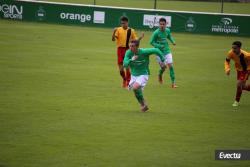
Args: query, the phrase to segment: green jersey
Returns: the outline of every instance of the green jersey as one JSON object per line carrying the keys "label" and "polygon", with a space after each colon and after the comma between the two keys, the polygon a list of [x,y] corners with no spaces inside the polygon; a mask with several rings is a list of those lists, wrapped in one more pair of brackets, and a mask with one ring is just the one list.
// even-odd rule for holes
{"label": "green jersey", "polygon": [[[126,68],[130,67],[132,75],[135,76],[144,75],[148,75],[150,74],[149,69],[149,55],[155,54],[160,57],[161,61],[164,62],[165,60],[165,59],[162,52],[159,49],[155,48],[149,48],[145,49],[139,48],[137,52],[138,53],[134,53],[130,50],[127,50],[123,61],[123,66]],[[132,58],[134,56],[138,56],[138,58],[137,59],[133,61]]]}
{"label": "green jersey", "polygon": [[156,48],[159,48],[165,55],[169,53],[171,53],[171,51],[168,43],[167,40],[168,39],[172,42],[170,43],[175,43],[175,41],[171,34],[170,29],[168,28],[165,29],[165,31],[161,31],[158,27],[158,29],[154,31],[152,35],[150,40],[150,44]]}

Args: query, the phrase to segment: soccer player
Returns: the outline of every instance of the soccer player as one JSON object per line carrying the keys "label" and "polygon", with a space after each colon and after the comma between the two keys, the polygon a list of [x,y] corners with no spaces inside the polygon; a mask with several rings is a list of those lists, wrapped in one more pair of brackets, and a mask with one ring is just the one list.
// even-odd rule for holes
{"label": "soccer player", "polygon": [[[131,78],[131,76],[129,68],[126,69],[126,71],[124,71],[123,62],[124,57],[126,52],[129,48],[129,42],[132,40],[137,39],[137,36],[135,30],[129,27],[128,24],[128,19],[125,15],[120,18],[120,22],[121,26],[117,28],[114,28],[114,30],[112,36],[112,41],[116,41],[118,61],[117,61],[121,77],[122,77],[123,81],[123,82],[122,86],[125,88],[127,87]],[[141,40],[144,36],[144,32],[141,37],[138,39]]]}
{"label": "soccer player", "polygon": [[[174,45],[176,45],[174,38],[172,36],[169,28],[165,28],[167,23],[165,18],[160,18],[159,21],[159,28],[153,32],[153,33],[150,40],[150,44],[156,48],[159,48],[163,53],[165,57],[165,63],[169,68],[170,72],[170,76],[172,84],[172,88],[177,88],[177,86],[175,80],[175,74],[173,64],[173,60],[171,52],[167,39]],[[162,84],[163,82],[163,74],[165,70],[165,67],[159,70],[159,73],[158,78],[160,83]],[[160,62],[159,58],[157,58],[157,61]]]}
{"label": "soccer player", "polygon": [[132,40],[130,43],[130,49],[126,52],[124,60],[124,67],[126,68],[130,67],[132,75],[129,84],[128,88],[133,90],[136,98],[140,104],[141,106],[141,111],[145,113],[148,109],[148,107],[145,102],[142,91],[143,89],[146,85],[150,73],[149,70],[149,55],[154,54],[158,55],[161,62],[159,63],[162,68],[164,68],[165,64],[164,63],[165,59],[162,53],[159,49],[155,48],[149,48],[145,49],[139,48],[139,40]]}
{"label": "soccer player", "polygon": [[235,63],[235,68],[237,72],[237,89],[235,99],[235,101],[232,106],[235,107],[239,106],[239,104],[241,96],[243,90],[250,91],[250,84],[247,84],[246,81],[247,81],[250,74],[250,53],[247,52],[241,49],[241,47],[242,43],[240,41],[236,41],[232,43],[232,48],[229,52],[227,57],[224,63],[226,75],[230,75],[230,60],[232,59]]}

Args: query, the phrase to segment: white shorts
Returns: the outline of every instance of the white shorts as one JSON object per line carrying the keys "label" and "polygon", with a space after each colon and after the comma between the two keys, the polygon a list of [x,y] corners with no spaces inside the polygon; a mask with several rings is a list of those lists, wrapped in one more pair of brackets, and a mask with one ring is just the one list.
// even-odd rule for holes
{"label": "white shorts", "polygon": [[[167,64],[172,64],[173,62],[172,54],[170,52],[168,55],[167,53],[164,57],[165,59],[164,63]],[[158,63],[162,62],[161,61],[161,59],[157,56],[156,58]]]}
{"label": "white shorts", "polygon": [[141,86],[142,90],[146,85],[149,77],[148,75],[144,75],[136,76],[131,75],[131,79],[129,83],[128,89],[131,90],[133,88],[133,84],[136,82],[137,83]]}

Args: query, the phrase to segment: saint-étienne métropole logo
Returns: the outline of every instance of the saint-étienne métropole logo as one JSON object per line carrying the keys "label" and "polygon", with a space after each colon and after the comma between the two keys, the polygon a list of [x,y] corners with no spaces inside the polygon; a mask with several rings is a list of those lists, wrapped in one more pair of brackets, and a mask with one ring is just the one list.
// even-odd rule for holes
{"label": "saint-\u00e9tienne m\u00e9tropole logo", "polygon": [[0,4],[0,12],[4,13],[3,14],[3,17],[6,18],[13,19],[17,19],[22,20],[23,8],[23,6],[10,5],[6,4],[2,4],[1,6]]}
{"label": "saint-\u00e9tienne m\u00e9tropole logo", "polygon": [[221,18],[220,22],[218,22],[220,23],[216,25],[212,25],[211,30],[213,32],[225,33],[230,34],[228,33],[234,34],[238,34],[239,32],[239,26],[237,26],[233,24],[233,20],[230,18]]}

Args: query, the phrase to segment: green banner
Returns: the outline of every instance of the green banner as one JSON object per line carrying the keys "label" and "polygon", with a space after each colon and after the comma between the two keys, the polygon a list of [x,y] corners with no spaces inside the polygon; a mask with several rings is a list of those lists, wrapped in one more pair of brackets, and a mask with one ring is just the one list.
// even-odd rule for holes
{"label": "green banner", "polygon": [[159,17],[165,17],[169,26],[173,32],[187,32],[199,34],[218,34],[231,35],[250,36],[250,15],[237,15],[213,13],[191,12],[166,11],[162,10],[152,10],[129,8],[106,7],[102,6],[84,5],[61,3],[55,3],[39,1],[23,1],[1,0],[0,3],[0,18],[15,20],[61,24],[67,24],[83,26],[108,27],[115,27],[119,25],[119,18],[124,15],[129,18],[130,26],[137,29],[149,30],[157,28]]}

